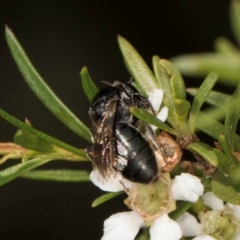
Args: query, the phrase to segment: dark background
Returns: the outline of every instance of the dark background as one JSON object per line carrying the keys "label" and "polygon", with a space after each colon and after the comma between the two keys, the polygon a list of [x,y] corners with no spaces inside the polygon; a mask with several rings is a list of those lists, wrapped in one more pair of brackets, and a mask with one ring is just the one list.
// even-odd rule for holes
{"label": "dark background", "polygon": [[[4,35],[4,25],[7,24],[12,29],[38,70],[56,93],[76,115],[89,125],[87,112],[89,104],[81,88],[79,73],[83,66],[87,66],[92,77],[98,85],[102,79],[111,82],[115,80],[128,81],[130,77],[124,66],[118,47],[116,38],[118,33],[131,42],[147,62],[151,66],[151,56],[156,55],[167,59],[178,54],[208,51],[213,51],[213,42],[216,37],[223,35],[233,40],[228,17],[229,7],[229,1],[219,0],[206,0],[196,1],[188,0],[166,1],[120,1],[50,0],[46,1],[14,0],[0,0],[0,107],[23,121],[26,116],[36,128],[77,147],[85,147],[89,145],[69,130],[50,113],[33,94],[23,80],[17,69],[9,52]],[[102,235],[103,221],[112,214],[126,209],[122,202],[125,197],[119,197],[96,208],[91,209],[91,202],[103,193],[90,183],[62,183],[30,181],[22,179],[17,179],[0,188],[0,231],[1,239],[99,239]],[[11,141],[16,129],[0,118],[0,142]],[[90,168],[91,164],[69,163],[59,161],[46,165],[50,168],[71,168],[75,169]],[[200,80],[188,79],[186,86],[199,86]],[[7,167],[10,163],[5,163],[0,169]]]}

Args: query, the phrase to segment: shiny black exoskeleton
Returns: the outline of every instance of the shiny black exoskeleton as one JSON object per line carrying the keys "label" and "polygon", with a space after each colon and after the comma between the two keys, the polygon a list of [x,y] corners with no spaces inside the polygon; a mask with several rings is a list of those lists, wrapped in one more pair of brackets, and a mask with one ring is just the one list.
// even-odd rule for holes
{"label": "shiny black exoskeleton", "polygon": [[86,150],[92,161],[106,179],[110,176],[114,176],[117,172],[121,172],[124,177],[130,181],[148,184],[157,180],[158,176],[158,168],[155,154],[149,142],[153,141],[154,134],[150,127],[146,124],[134,117],[128,109],[132,106],[146,109],[153,113],[154,112],[150,103],[147,99],[140,95],[132,85],[122,83],[115,81],[114,83],[100,91],[92,103],[89,112],[91,123],[91,129],[94,141],[94,145]]}

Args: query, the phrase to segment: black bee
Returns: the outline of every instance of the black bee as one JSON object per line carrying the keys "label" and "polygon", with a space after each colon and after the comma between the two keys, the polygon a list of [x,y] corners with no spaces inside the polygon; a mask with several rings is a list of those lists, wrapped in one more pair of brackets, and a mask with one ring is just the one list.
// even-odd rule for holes
{"label": "black bee", "polygon": [[88,155],[94,164],[99,170],[103,177],[107,179],[110,176],[115,175],[119,172],[127,179],[133,182],[143,183],[146,184],[154,182],[158,179],[159,168],[156,160],[155,149],[159,150],[156,142],[154,133],[149,125],[139,120],[130,113],[129,108],[132,106],[146,109],[150,112],[154,114],[154,111],[149,101],[139,93],[137,91],[130,83],[126,84],[116,81],[112,84],[103,82],[109,86],[101,90],[97,95],[92,103],[89,112],[91,123],[91,127],[94,143],[92,147],[85,149]]}

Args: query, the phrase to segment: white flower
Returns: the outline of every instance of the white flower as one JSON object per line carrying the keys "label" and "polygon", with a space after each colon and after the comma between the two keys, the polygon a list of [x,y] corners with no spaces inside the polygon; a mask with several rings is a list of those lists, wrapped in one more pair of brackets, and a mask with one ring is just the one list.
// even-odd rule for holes
{"label": "white flower", "polygon": [[174,199],[179,200],[189,201],[192,202],[196,202],[201,195],[203,194],[204,188],[199,178],[197,178],[197,177],[187,173],[183,173],[180,175],[175,177],[174,181],[173,181],[171,189]]}
{"label": "white flower", "polygon": [[[165,122],[168,116],[168,108],[166,106],[160,109],[161,104],[163,99],[163,90],[161,89],[154,89],[154,90],[148,93],[148,98],[153,107],[154,111],[158,113],[157,114],[156,117],[163,122]],[[154,131],[155,129],[156,131],[157,127],[152,125],[151,126]]]}
{"label": "white flower", "polygon": [[214,193],[212,192],[208,192],[206,193],[202,196],[202,197],[204,201],[204,204],[210,207],[211,209],[216,210],[222,210],[224,209],[224,205],[222,200],[216,197]]}
{"label": "white flower", "polygon": [[148,99],[152,105],[154,110],[154,111],[158,112],[160,108],[163,98],[163,90],[161,89],[156,89],[152,90],[152,91],[148,93]]}
{"label": "white flower", "polygon": [[105,179],[101,174],[97,168],[94,168],[90,175],[90,180],[98,187],[102,190],[104,191],[115,192],[124,191],[126,187],[127,188],[131,189],[132,184],[131,182],[123,178],[121,174],[119,174],[115,176],[109,177],[109,179]]}
{"label": "white flower", "polygon": [[111,216],[107,219],[104,222],[104,234],[101,240],[133,240],[137,234],[140,228],[143,224],[143,221],[141,217],[137,213],[133,211],[128,211],[130,212],[123,212],[115,214]]}
{"label": "white flower", "polygon": [[199,235],[201,236],[196,237],[193,239],[191,240],[218,240],[209,235],[205,234],[203,235]]}
{"label": "white flower", "polygon": [[198,222],[196,218],[192,215],[186,212],[180,216],[177,220],[178,225],[179,224],[183,234],[183,236],[187,237],[190,236],[198,236],[201,232],[202,225],[199,223]]}
{"label": "white flower", "polygon": [[235,205],[228,203],[227,205],[231,208],[234,215],[239,221],[240,219],[240,205]]}
{"label": "white flower", "polygon": [[[133,211],[125,212],[115,214],[108,218],[104,223],[104,234],[101,240],[133,240],[137,234],[140,228],[144,226],[144,223],[140,215]],[[150,234],[151,240],[179,240],[182,235],[181,230],[178,224],[174,221],[169,218],[167,214],[165,214],[160,217],[156,219],[150,228]]]}
{"label": "white flower", "polygon": [[165,240],[177,240],[181,239],[182,235],[182,232],[180,226],[173,220],[169,218],[167,214],[165,214],[160,217],[156,219],[150,228],[150,234],[151,240],[160,240],[158,239]]}

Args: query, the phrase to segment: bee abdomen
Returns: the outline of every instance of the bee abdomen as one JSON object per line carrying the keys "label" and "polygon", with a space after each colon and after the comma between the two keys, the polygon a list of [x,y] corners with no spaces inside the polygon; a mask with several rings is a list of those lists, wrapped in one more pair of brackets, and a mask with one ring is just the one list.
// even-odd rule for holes
{"label": "bee abdomen", "polygon": [[125,150],[118,151],[118,155],[126,159],[127,159],[127,164],[124,168],[122,172],[123,176],[133,182],[145,183],[145,184],[153,182],[157,180],[158,172],[158,168],[155,155],[147,140],[143,136],[138,129],[127,123],[123,122],[118,122],[115,126],[117,144],[121,146],[121,149]]}

